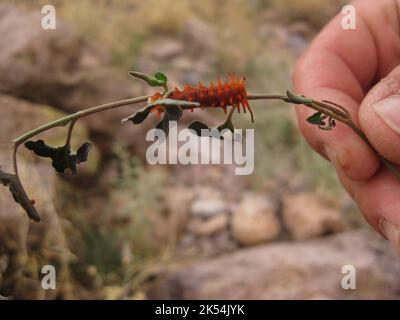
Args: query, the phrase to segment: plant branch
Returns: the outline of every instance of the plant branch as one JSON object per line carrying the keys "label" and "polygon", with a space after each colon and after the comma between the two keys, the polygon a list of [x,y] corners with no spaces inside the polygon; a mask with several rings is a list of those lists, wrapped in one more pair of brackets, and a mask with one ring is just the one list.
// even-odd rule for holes
{"label": "plant branch", "polygon": [[[310,108],[315,110],[331,118],[341,122],[345,124],[349,127],[369,146],[374,150],[374,148],[362,130],[356,125],[352,119],[350,114],[345,108],[335,103],[326,100],[318,101],[301,96],[295,95],[289,91],[287,91],[287,95],[277,95],[255,94],[249,94],[247,97],[248,100],[281,100],[288,103],[293,103],[299,105],[303,105]],[[396,165],[391,162],[381,155],[380,153],[376,152],[376,154],[385,166],[400,180],[400,172],[396,166]]]}
{"label": "plant branch", "polygon": [[73,119],[70,123],[69,129],[67,135],[66,144],[65,144],[69,150],[70,148],[72,133],[74,126],[77,121],[77,119],[74,120]]}
{"label": "plant branch", "polygon": [[97,106],[74,113],[61,118],[41,126],[28,132],[17,138],[13,141],[15,145],[20,144],[33,137],[39,134],[52,128],[60,126],[64,126],[70,122],[87,116],[96,113],[128,105],[142,102],[146,101],[150,96],[145,96],[117,101]]}
{"label": "plant branch", "polygon": [[[122,100],[100,105],[73,113],[38,127],[14,139],[13,157],[14,175],[3,173],[2,183],[9,185],[12,190],[14,196],[25,209],[30,217],[36,221],[40,221],[40,217],[27,195],[20,181],[18,173],[17,156],[17,152],[20,145],[29,139],[52,128],[69,125],[66,141],[66,145],[69,149],[73,130],[76,120],[90,115],[108,110],[117,108],[128,105],[147,101],[152,95],[138,97]],[[316,111],[317,119],[308,120],[312,123],[319,125],[320,129],[329,130],[334,126],[334,120],[341,122],[349,127],[364,141],[372,148],[374,149],[363,132],[353,121],[348,111],[341,106],[332,102],[324,100],[318,101],[302,96],[296,95],[289,91],[285,95],[265,94],[247,94],[247,100],[279,100],[288,103],[305,106]],[[131,73],[132,76],[144,80],[152,86],[160,86],[164,87],[163,99],[166,101],[172,92],[167,89],[167,82],[166,78],[163,74],[158,73],[153,77],[149,77],[139,73]],[[377,152],[377,156],[381,159],[382,163],[400,180],[400,173],[396,166]],[[231,120],[236,108],[232,106],[224,125],[233,130]],[[182,100],[175,103],[180,102],[180,107],[184,110],[203,107],[199,105],[184,105]],[[328,124],[326,127],[324,120],[328,117]],[[158,105],[154,102],[146,107],[150,107],[153,103],[155,108]]]}

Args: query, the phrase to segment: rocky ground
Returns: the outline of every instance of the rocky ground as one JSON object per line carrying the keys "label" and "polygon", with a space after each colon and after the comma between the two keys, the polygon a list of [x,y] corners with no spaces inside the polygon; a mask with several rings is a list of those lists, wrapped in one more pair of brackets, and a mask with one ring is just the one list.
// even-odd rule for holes
{"label": "rocky ground", "polygon": [[[299,172],[297,145],[291,142],[298,131],[277,131],[288,135],[288,150],[266,144],[270,153],[283,152],[275,175],[265,178],[259,167],[255,174],[263,182],[255,187],[254,177],[234,176],[232,166],[189,166],[149,167],[142,164],[146,148],[145,134],[155,120],[141,126],[121,125],[120,120],[133,112],[129,107],[84,119],[77,126],[73,141],[74,146],[88,139],[95,144],[89,159],[77,176],[55,174],[47,162],[21,151],[22,179],[43,215],[43,223],[30,223],[4,189],[0,194],[0,285],[3,294],[15,298],[125,298],[200,299],[361,298],[400,298],[399,276],[400,264],[386,242],[364,226],[354,209],[354,204],[343,192],[327,194],[308,179],[308,172]],[[11,169],[10,141],[21,133],[63,115],[89,106],[146,93],[148,89],[130,80],[114,61],[109,49],[76,33],[70,25],[59,21],[57,29],[49,32],[40,28],[41,12],[2,3],[0,7],[0,57],[1,167],[5,170]],[[198,16],[185,20],[178,35],[155,33],[144,41],[135,65],[142,72],[151,72],[164,66],[171,82],[178,84],[214,77],[214,69],[225,70],[230,61],[246,64],[251,60],[262,70],[274,75],[273,65],[291,65],[315,34],[315,28],[304,22],[280,23],[279,11],[267,8],[259,13],[256,34],[264,49],[274,53],[267,62],[258,57],[242,57],[244,49],[221,59],[219,29]],[[45,292],[40,286],[40,266],[50,263],[59,266],[57,291]],[[358,273],[357,291],[341,290],[341,269],[346,264],[354,265]],[[217,120],[210,114],[195,112],[184,117],[183,125],[202,119],[211,124]],[[62,143],[66,133],[61,129],[44,137],[55,145]],[[318,166],[304,158],[311,163],[313,175],[323,176],[324,166],[317,162]],[[261,111],[257,129],[264,133],[266,123]],[[287,75],[275,75],[275,82],[287,84]],[[261,80],[250,82],[258,89],[266,84]],[[274,121],[294,126],[291,113],[284,122]],[[276,84],[267,84],[271,91],[281,87]],[[262,72],[253,77],[266,78]]]}

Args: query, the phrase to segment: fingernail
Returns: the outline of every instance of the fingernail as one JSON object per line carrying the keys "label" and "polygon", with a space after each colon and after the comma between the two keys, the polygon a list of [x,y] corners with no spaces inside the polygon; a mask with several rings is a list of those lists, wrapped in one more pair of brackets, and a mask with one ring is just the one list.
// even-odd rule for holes
{"label": "fingernail", "polygon": [[373,104],[373,108],[380,118],[392,129],[400,135],[400,95],[393,95]]}
{"label": "fingernail", "polygon": [[399,227],[388,221],[384,219],[382,219],[380,223],[381,230],[382,232],[391,243],[395,250],[398,255],[400,256],[400,231]]}

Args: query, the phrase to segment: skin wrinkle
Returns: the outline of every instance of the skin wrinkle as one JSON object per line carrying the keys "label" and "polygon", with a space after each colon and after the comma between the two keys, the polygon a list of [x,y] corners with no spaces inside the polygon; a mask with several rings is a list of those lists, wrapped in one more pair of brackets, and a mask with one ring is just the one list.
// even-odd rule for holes
{"label": "skin wrinkle", "polygon": [[[374,34],[371,28],[366,20],[361,16],[360,17],[362,21],[363,21],[365,26],[367,29],[373,43],[373,46],[375,50],[375,56],[376,58],[375,63],[377,67],[377,69],[379,68],[380,54],[379,49],[378,51],[379,46]],[[379,79],[378,73],[376,72],[371,79],[367,85],[363,88],[364,90],[364,95],[368,92],[370,88],[374,86],[378,81],[379,83],[378,77]]]}
{"label": "skin wrinkle", "polygon": [[[341,90],[333,85],[329,86],[318,86],[318,89],[323,90],[337,90],[337,94],[346,94],[348,99],[350,103],[348,104],[356,105],[361,103],[362,99],[362,97],[358,97],[360,98],[358,99],[354,97],[350,94]],[[354,110],[354,108],[348,108],[347,110],[350,114],[353,121],[360,128],[360,124],[358,116],[358,110]],[[349,127],[345,127],[346,129]]]}
{"label": "skin wrinkle", "polygon": [[[364,84],[362,83],[365,82],[361,77],[362,76],[357,76],[357,74],[350,64],[342,53],[334,47],[327,48],[327,49],[332,52],[341,59],[350,72],[351,72],[355,79],[357,79],[357,83],[360,84],[360,88],[363,93],[363,95],[365,95],[375,75],[371,79],[371,80]],[[360,14],[358,23],[362,22],[362,23],[367,29],[370,36],[370,39],[373,43],[376,55],[376,63],[378,66],[379,56],[379,50],[377,50],[378,46],[376,42],[375,38],[370,27],[367,22],[362,15],[361,16]],[[360,102],[359,99],[355,99]],[[356,98],[354,97],[352,96],[352,98]]]}
{"label": "skin wrinkle", "polygon": [[[359,103],[361,102],[364,95],[363,89],[361,85],[354,89],[354,92],[352,92],[352,88],[347,87],[341,88],[340,88],[336,86],[340,84],[336,82],[331,84],[326,84],[320,83],[318,87],[322,88],[326,88],[335,89],[341,92],[348,94],[348,96]],[[349,64],[339,55],[335,52],[328,48],[326,48],[327,51],[334,54],[344,65],[350,72],[351,75],[357,80],[357,84],[361,84],[359,80],[356,76],[354,72],[354,71],[349,68]],[[358,93],[358,95],[356,91],[360,91]]]}
{"label": "skin wrinkle", "polygon": [[381,77],[379,75],[379,71],[378,73],[379,68],[380,54],[379,45],[372,28],[370,26],[366,20],[365,22],[364,18],[361,19],[364,20],[364,21],[365,25],[368,30],[369,34],[370,34],[374,45],[376,57],[376,66],[377,66],[375,74],[366,88],[366,93],[368,92],[370,88],[371,88],[377,83],[378,83]]}

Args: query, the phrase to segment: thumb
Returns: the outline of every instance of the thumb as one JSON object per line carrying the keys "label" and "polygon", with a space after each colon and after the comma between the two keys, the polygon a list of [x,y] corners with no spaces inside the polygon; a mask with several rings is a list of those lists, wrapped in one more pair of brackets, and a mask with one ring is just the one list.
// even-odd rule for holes
{"label": "thumb", "polygon": [[383,79],[371,89],[361,104],[359,111],[359,121],[362,129],[373,146],[382,156],[396,164],[400,164],[400,74],[400,66],[392,71],[387,77]]}

